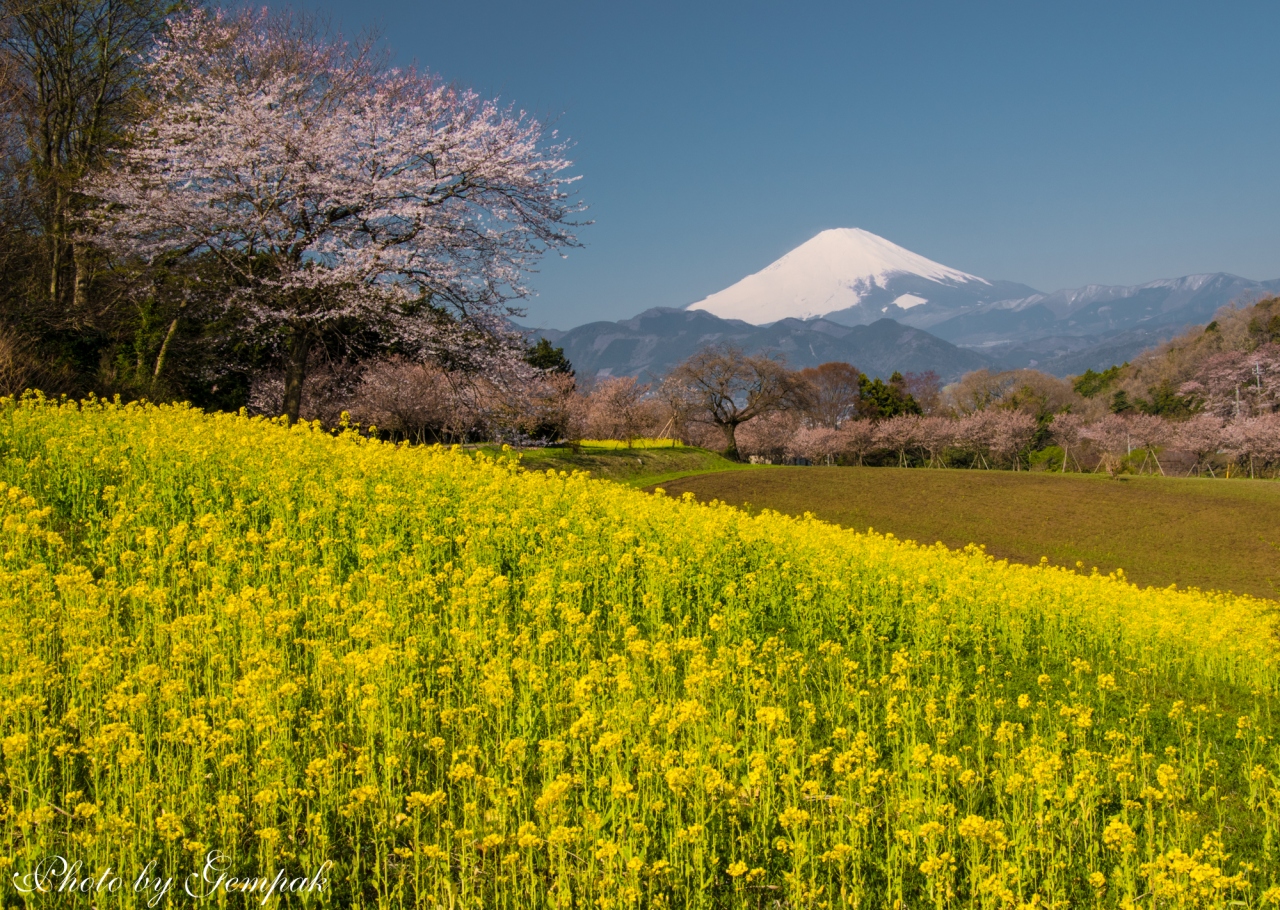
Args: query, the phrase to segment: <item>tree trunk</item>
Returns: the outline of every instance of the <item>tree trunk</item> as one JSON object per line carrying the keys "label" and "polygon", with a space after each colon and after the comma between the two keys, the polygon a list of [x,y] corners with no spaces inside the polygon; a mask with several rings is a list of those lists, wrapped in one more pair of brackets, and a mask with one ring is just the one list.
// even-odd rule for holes
{"label": "tree trunk", "polygon": [[74,268],[73,303],[75,318],[80,319],[87,319],[88,305],[88,296],[91,274],[88,250],[80,244],[73,244],[72,249],[72,255]]}
{"label": "tree trunk", "polygon": [[726,448],[723,454],[726,459],[736,462],[741,460],[740,459],[736,443],[736,424],[730,423],[723,423],[721,429],[725,438]]}
{"label": "tree trunk", "polygon": [[290,425],[298,420],[300,412],[303,385],[306,375],[306,370],[311,340],[309,333],[304,329],[299,328],[293,330],[289,345],[285,371],[283,413]]}
{"label": "tree trunk", "polygon": [[168,349],[178,327],[180,317],[175,317],[172,321],[160,348],[157,358],[152,380],[153,389],[158,381],[164,365]]}
{"label": "tree trunk", "polygon": [[50,266],[48,292],[50,305],[56,312],[61,294],[61,278],[62,261],[61,257],[62,247],[60,238],[56,234],[50,237]]}

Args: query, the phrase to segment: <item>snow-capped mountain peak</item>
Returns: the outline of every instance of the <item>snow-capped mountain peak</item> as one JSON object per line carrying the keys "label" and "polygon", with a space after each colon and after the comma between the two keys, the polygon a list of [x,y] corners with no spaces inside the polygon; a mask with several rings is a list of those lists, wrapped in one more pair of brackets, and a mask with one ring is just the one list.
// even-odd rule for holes
{"label": "snow-capped mountain peak", "polygon": [[991,285],[985,279],[939,264],[868,231],[852,228],[825,230],[758,272],[687,307],[759,325],[789,318],[808,319],[855,307],[873,296],[880,298],[904,279],[912,279],[910,287],[901,287],[889,300],[903,310],[929,303],[929,284],[941,286],[940,290],[966,285]]}

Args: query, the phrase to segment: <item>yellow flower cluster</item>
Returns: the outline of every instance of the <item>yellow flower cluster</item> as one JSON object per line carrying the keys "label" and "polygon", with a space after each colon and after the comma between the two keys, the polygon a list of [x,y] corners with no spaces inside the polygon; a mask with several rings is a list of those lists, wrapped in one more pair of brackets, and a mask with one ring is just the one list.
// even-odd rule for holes
{"label": "yellow flower cluster", "polygon": [[1276,744],[1277,665],[1268,603],[1196,591],[1140,590],[1120,578],[1004,564],[973,548],[959,553],[799,520],[643,494],[576,475],[522,472],[513,458],[383,444],[356,435],[180,407],[0,400],[0,703],[2,878],[56,853],[93,867],[193,869],[208,850],[220,850],[237,878],[305,873],[331,861],[329,903],[357,907],[1031,907],[1262,906],[1279,900],[1280,758]]}

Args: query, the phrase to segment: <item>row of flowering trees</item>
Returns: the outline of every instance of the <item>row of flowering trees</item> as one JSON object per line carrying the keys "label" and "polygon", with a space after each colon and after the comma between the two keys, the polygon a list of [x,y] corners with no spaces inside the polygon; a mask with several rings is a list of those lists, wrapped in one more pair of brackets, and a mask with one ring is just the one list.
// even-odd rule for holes
{"label": "row of flowering trees", "polygon": [[860,464],[871,463],[929,467],[964,466],[1018,470],[1034,463],[1062,471],[1122,471],[1260,477],[1280,474],[1280,411],[1230,419],[1204,412],[1182,422],[1144,414],[1109,414],[1091,422],[1071,413],[1057,414],[1047,426],[1049,447],[1033,449],[1040,427],[1032,416],[1013,410],[986,410],[959,417],[903,415],[882,421],[852,420],[835,429],[806,425],[791,414],[779,413],[741,428],[739,449],[754,460],[773,463]]}
{"label": "row of flowering trees", "polygon": [[1225,418],[1210,412],[1202,412],[1182,421],[1167,420],[1157,416],[1140,414],[1108,415],[1094,422],[1086,422],[1071,413],[1055,416],[1051,428],[1053,438],[1063,451],[1063,465],[1080,469],[1092,462],[1109,468],[1140,455],[1139,470],[1150,469],[1165,474],[1165,468],[1160,459],[1162,451],[1182,458],[1190,473],[1214,475],[1220,470],[1253,477],[1280,470],[1280,412],[1270,411],[1250,416]]}
{"label": "row of flowering trees", "polygon": [[[993,407],[964,414],[900,414],[879,419],[848,417],[834,427],[823,425],[800,406],[778,408],[745,421],[737,428],[737,448],[741,458],[770,463],[873,465],[1021,470],[1030,469],[1263,477],[1280,475],[1280,411],[1228,418],[1206,411],[1180,421],[1135,412],[1088,417],[1068,412],[1040,419],[1018,409]],[[660,435],[715,449],[723,447],[723,434],[669,384],[646,385],[631,377],[605,378],[584,391],[568,371],[538,370],[526,364],[479,371],[451,371],[395,360],[382,362],[347,380],[332,373],[316,376],[316,386],[326,394],[310,399],[323,407],[303,415],[336,423],[344,410],[356,421],[397,437],[423,442],[489,440],[523,443],[554,440],[611,439],[625,441]],[[271,386],[264,391],[265,402],[274,401],[279,389]]]}
{"label": "row of flowering trees", "polygon": [[747,455],[766,462],[803,461],[815,464],[848,463],[862,465],[872,459],[905,467],[917,464],[941,468],[961,458],[979,467],[1002,467],[1016,469],[1025,466],[1025,456],[1038,427],[1034,418],[1015,410],[981,411],[959,418],[905,414],[878,421],[850,419],[837,428],[807,426],[793,414],[780,413],[743,428],[741,449]]}

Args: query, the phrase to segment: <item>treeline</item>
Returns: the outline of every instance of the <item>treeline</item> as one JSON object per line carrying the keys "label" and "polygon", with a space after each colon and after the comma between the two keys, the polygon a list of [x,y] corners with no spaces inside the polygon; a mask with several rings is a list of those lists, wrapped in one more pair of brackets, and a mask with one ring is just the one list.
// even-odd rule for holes
{"label": "treeline", "polygon": [[[404,363],[377,363],[345,394],[335,385],[325,411],[310,416],[335,421],[342,412],[390,437],[451,442],[494,440],[526,445],[596,439],[676,438],[745,460],[774,463],[874,465],[1198,474],[1208,476],[1272,476],[1280,469],[1280,373],[1275,342],[1255,332],[1243,334],[1240,348],[1208,351],[1175,389],[1177,407],[1170,410],[1167,397],[1125,394],[1135,370],[1130,364],[1065,380],[1032,370],[976,371],[945,387],[932,372],[872,379],[849,364],[835,362],[793,372],[777,359],[725,348],[707,347],[657,382],[644,383],[632,377],[575,378],[562,352],[541,340],[523,381],[511,383]],[[1219,323],[1268,326],[1280,306],[1269,299],[1249,308],[1223,310]],[[1166,346],[1165,351],[1184,352],[1182,341]],[[1155,357],[1147,357],[1143,370],[1155,370]],[[1205,334],[1202,328],[1182,340]]]}
{"label": "treeline", "polygon": [[634,377],[577,378],[564,354],[543,339],[529,349],[523,369],[476,374],[396,360],[364,364],[358,374],[325,373],[316,379],[301,416],[329,424],[347,418],[392,438],[426,442],[497,441],[536,446],[594,438],[627,441],[649,437],[677,438],[726,452],[731,457],[739,457],[738,436],[770,423],[780,414],[802,415],[805,421],[835,429],[851,419],[881,421],[904,415],[922,415],[939,401],[941,385],[935,373],[892,375],[888,381],[870,378],[847,363],[830,363],[796,372],[770,356],[752,356],[731,348],[707,347],[656,383],[644,383]]}
{"label": "treeline", "polygon": [[[69,394],[151,391],[155,385],[146,381],[154,370],[162,316],[148,294],[138,292],[129,268],[116,268],[80,237],[79,227],[90,203],[79,190],[83,177],[106,164],[112,150],[141,118],[149,99],[142,85],[139,61],[159,33],[170,6],[169,2],[43,2],[39,0],[3,0],[0,4],[0,226],[0,390],[10,394],[28,387]],[[173,389],[207,405],[216,402],[196,387]],[[169,345],[175,353],[189,341],[184,332]]]}

